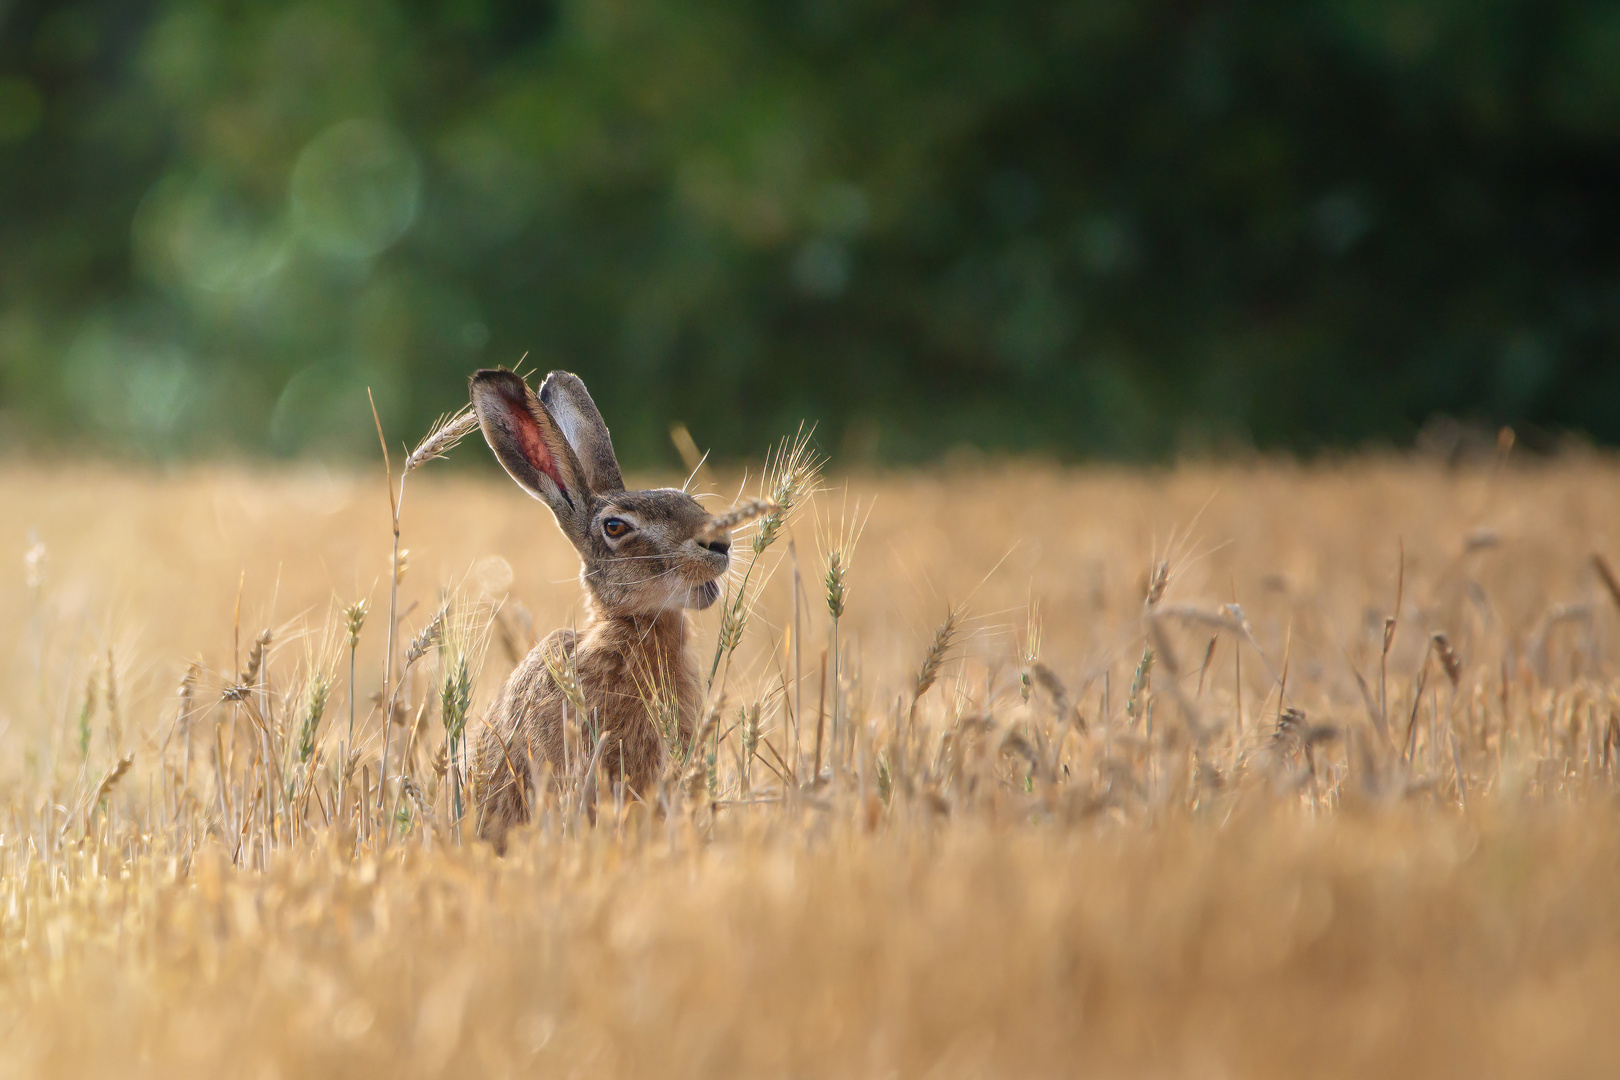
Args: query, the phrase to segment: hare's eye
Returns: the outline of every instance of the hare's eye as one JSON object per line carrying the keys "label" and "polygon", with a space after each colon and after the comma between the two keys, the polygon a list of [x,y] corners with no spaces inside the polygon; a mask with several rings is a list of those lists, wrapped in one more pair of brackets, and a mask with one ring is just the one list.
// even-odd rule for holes
{"label": "hare's eye", "polygon": [[610,539],[619,539],[626,535],[632,530],[632,526],[625,520],[615,517],[604,520],[602,527],[604,535]]}

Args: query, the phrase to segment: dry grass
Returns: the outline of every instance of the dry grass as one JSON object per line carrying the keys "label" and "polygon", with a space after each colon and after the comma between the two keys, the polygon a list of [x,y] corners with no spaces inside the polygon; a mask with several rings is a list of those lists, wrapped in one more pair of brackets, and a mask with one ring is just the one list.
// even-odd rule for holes
{"label": "dry grass", "polygon": [[[1620,718],[1613,577],[1620,468],[1602,458],[1458,471],[1403,461],[1071,473],[1032,467],[849,479],[780,522],[742,599],[748,617],[701,753],[655,811],[619,800],[600,777],[594,827],[581,797],[555,800],[504,860],[460,837],[449,734],[476,719],[518,649],[579,617],[575,559],[541,508],[500,480],[423,470],[403,508],[398,646],[384,687],[392,505],[379,477],[217,469],[157,475],[90,467],[0,467],[0,645],[9,661],[0,710],[0,1074],[51,1075],[569,1074],[597,1076],[1587,1075],[1607,1070],[1619,1043],[1604,1018],[1620,1003]],[[349,605],[370,601],[355,651],[355,736],[350,742]],[[840,614],[834,662],[823,556],[836,548]],[[696,654],[707,669],[727,604],[702,616]],[[395,714],[384,787],[377,784],[386,709]]]}

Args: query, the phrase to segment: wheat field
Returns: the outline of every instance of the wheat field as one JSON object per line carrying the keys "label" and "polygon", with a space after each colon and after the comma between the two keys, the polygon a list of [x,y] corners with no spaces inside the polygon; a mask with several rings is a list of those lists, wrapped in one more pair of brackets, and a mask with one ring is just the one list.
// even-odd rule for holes
{"label": "wheat field", "polygon": [[[706,739],[650,806],[615,795],[610,777],[550,798],[502,859],[471,838],[448,732],[474,725],[517,654],[582,614],[576,559],[545,511],[493,472],[466,468],[473,445],[410,475],[400,507],[399,629],[389,658],[391,510],[382,470],[200,466],[167,472],[92,464],[0,464],[0,1076],[319,1076],[1016,1077],[1583,1076],[1609,1073],[1620,1043],[1606,1019],[1620,1003],[1620,682],[1615,672],[1620,463],[1596,454],[1451,466],[1400,457],[1121,469],[1008,463],[828,477],[756,558],[743,542],[731,600],[695,618],[705,672],[730,609],[741,624],[711,695]],[[757,470],[705,478],[714,511],[760,489]],[[834,635],[827,594],[834,551],[842,611]]]}

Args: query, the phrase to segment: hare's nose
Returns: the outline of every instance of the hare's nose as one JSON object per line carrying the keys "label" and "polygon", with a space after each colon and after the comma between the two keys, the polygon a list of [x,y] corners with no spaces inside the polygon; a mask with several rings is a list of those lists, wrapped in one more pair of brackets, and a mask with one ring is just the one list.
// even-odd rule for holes
{"label": "hare's nose", "polygon": [[728,554],[731,546],[730,539],[714,539],[716,540],[700,541],[701,546],[717,554],[724,555]]}

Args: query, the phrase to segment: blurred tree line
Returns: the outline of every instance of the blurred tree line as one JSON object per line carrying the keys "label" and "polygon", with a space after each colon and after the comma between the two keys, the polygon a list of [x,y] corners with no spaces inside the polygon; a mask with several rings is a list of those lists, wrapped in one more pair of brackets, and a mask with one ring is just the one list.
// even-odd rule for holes
{"label": "blurred tree line", "polygon": [[720,454],[753,453],[803,417],[820,422],[822,443],[853,458],[915,459],[958,444],[1127,457],[1246,445],[1305,449],[1409,438],[1431,414],[1620,437],[1620,5],[1594,0],[1078,0],[1033,4],[994,0],[372,0],[0,0],[0,428],[11,445],[57,442],[160,457],[235,448],[284,454],[369,447],[368,385],[394,434],[405,438],[463,400],[468,372],[494,363],[577,369],[597,393],[627,460],[668,462],[667,423],[680,418]]}

